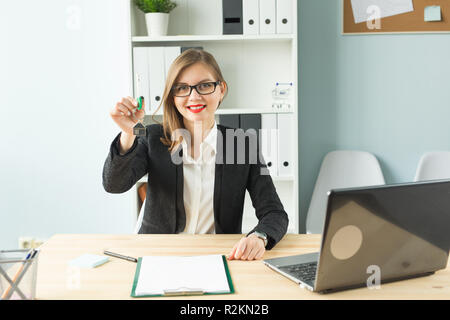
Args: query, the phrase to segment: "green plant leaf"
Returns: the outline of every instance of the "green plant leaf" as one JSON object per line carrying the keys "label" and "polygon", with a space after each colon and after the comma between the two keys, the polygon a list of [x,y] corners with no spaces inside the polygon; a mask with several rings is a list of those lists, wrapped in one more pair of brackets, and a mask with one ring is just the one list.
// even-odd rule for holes
{"label": "green plant leaf", "polygon": [[166,13],[170,13],[177,5],[177,4],[169,0],[134,0],[135,5],[142,11],[145,13],[151,13],[155,12]]}

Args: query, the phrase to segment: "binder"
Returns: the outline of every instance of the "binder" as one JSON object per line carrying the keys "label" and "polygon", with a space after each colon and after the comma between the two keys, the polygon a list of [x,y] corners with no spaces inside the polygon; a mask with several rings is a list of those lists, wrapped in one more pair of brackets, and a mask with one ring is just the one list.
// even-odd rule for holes
{"label": "binder", "polygon": [[162,95],[164,90],[165,80],[165,66],[164,47],[148,47],[148,60],[149,74],[150,94],[149,105],[149,111],[154,113],[159,106],[162,100]]}
{"label": "binder", "polygon": [[260,34],[276,34],[276,0],[259,0],[260,18]]}
{"label": "binder", "polygon": [[278,145],[277,118],[277,114],[262,114],[261,119],[261,133],[260,135],[261,151],[268,169],[271,176],[278,176]]}
{"label": "binder", "polygon": [[243,0],[243,31],[244,35],[255,35],[259,34],[259,23],[260,25],[259,16],[259,0]]}
{"label": "binder", "polygon": [[[245,138],[248,143],[249,153],[248,157],[244,158],[246,163],[255,163],[259,160],[260,156],[256,151],[259,146],[257,145],[258,141],[255,139],[250,138],[254,133],[258,137],[261,127],[261,114],[240,114],[240,126],[244,131],[245,135],[249,134],[248,138]],[[239,156],[237,162],[240,163]],[[268,174],[265,171],[264,174]],[[239,144],[237,147],[239,148]]]}
{"label": "binder", "polygon": [[224,126],[232,128],[240,128],[239,117],[239,115],[235,114],[231,114],[229,115],[219,115],[219,123]]}
{"label": "binder", "polygon": [[[141,47],[134,47],[133,50],[133,63],[134,85],[134,96],[137,97],[143,96],[146,101],[150,101],[150,93],[148,59],[148,55],[147,48]],[[150,107],[147,103],[145,112],[150,112]]]}
{"label": "binder", "polygon": [[223,12],[223,35],[230,34],[243,34],[243,0],[222,0]]}
{"label": "binder", "polygon": [[292,168],[292,154],[291,145],[292,147],[291,139],[293,139],[293,132],[292,115],[288,113],[279,113],[278,116],[278,120],[277,124],[278,130],[278,176],[292,176],[293,173]]}
{"label": "binder", "polygon": [[261,114],[241,114],[240,117],[240,128],[242,128],[245,132],[249,129],[254,129],[258,134],[261,127]]}
{"label": "binder", "polygon": [[293,8],[293,0],[277,0],[276,5],[277,5],[276,9],[277,23],[276,29],[278,34],[291,34],[292,32],[292,28],[293,24],[292,20],[293,14],[292,16]]}
{"label": "binder", "polygon": [[233,284],[226,259],[224,255],[208,255],[204,256],[193,256],[189,257],[171,256],[153,256],[141,257],[138,259],[131,295],[133,297],[149,297],[168,296],[191,295],[200,295],[231,294],[235,292]]}
{"label": "binder", "polygon": [[164,77],[164,82],[165,82],[169,69],[173,62],[181,53],[181,47],[177,46],[173,47],[164,47],[165,66]]}

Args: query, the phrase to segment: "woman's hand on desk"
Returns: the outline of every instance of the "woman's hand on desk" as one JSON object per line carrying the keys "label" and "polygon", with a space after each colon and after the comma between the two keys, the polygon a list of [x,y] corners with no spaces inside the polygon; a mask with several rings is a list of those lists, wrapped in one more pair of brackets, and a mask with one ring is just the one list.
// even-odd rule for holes
{"label": "woman's hand on desk", "polygon": [[265,252],[265,248],[264,241],[253,234],[252,234],[247,237],[243,237],[238,243],[236,243],[228,256],[228,260],[261,260]]}

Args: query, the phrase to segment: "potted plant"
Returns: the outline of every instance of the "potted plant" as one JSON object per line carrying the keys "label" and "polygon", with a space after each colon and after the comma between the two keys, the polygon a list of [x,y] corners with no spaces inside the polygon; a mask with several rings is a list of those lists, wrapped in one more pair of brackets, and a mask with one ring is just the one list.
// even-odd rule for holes
{"label": "potted plant", "polygon": [[162,36],[167,35],[168,24],[169,20],[169,13],[178,5],[170,0],[134,0],[135,4],[140,10],[144,12],[145,16],[148,34],[150,36]]}

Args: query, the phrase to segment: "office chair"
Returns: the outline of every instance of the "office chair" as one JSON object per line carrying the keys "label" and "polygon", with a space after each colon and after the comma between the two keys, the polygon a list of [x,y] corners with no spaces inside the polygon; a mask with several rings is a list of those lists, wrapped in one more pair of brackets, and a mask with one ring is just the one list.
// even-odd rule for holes
{"label": "office chair", "polygon": [[135,227],[134,233],[137,234],[139,233],[140,227],[141,227],[144,214],[145,200],[144,201],[142,204],[140,211]]}
{"label": "office chair", "polygon": [[439,179],[450,179],[450,151],[442,151],[440,152],[429,152],[424,154],[421,158],[418,165],[415,176],[414,181],[436,180]]}
{"label": "office chair", "polygon": [[138,194],[140,199],[142,203],[137,221],[135,227],[134,233],[137,234],[138,234],[139,231],[142,224],[142,222],[144,214],[145,202],[147,187],[147,183],[143,183],[138,189]]}
{"label": "office chair", "polygon": [[334,151],[329,153],[324,157],[315,186],[307,215],[306,228],[308,233],[322,234],[323,230],[323,226],[326,214],[327,200],[327,194],[331,189],[381,185],[385,184],[385,180],[378,161],[375,156],[368,152],[356,151]]}

